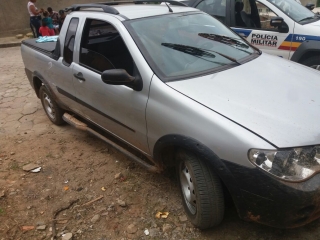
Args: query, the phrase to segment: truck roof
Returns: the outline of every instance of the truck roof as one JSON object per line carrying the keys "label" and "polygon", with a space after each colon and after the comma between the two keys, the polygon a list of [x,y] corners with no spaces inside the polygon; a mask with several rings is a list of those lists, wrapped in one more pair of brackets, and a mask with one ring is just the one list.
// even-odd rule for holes
{"label": "truck roof", "polygon": [[[120,5],[114,6],[120,13],[120,14],[125,16],[129,19],[132,19],[141,18],[159,15],[171,14],[169,11],[168,7],[166,5],[146,4],[132,4],[130,5]],[[183,12],[200,11],[194,8],[182,6],[176,6],[170,5],[170,7],[173,11],[173,13],[178,13]]]}
{"label": "truck roof", "polygon": [[[187,12],[191,12],[200,11],[197,9],[185,6],[178,6],[170,4],[170,8],[171,8],[173,12],[171,13],[166,5],[152,4],[135,4],[125,3],[127,4],[123,4],[108,6],[119,12],[119,14],[113,14],[115,15],[120,15],[124,20],[127,19],[134,19],[148,17],[152,16],[156,16],[175,13]],[[103,12],[105,11],[101,8],[89,8],[83,7],[80,12],[86,11],[90,11],[90,12],[94,11]],[[113,13],[105,13],[107,14],[111,14]]]}

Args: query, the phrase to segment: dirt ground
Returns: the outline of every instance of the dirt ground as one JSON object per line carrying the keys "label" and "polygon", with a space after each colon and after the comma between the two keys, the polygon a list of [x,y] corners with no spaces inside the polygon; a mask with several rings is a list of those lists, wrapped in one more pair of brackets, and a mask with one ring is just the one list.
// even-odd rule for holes
{"label": "dirt ground", "polygon": [[[39,100],[33,92],[25,75],[19,47],[0,49],[0,236],[0,240],[37,239],[51,239],[54,234],[59,239],[69,239],[68,234],[72,233],[74,239],[104,240],[109,239],[258,239],[262,240],[273,239],[320,239],[320,221],[318,220],[306,226],[291,230],[282,230],[242,221],[238,217],[233,205],[228,203],[224,220],[221,225],[211,230],[201,231],[192,227],[184,214],[176,181],[171,175],[149,173],[132,162],[123,155],[97,138],[67,125],[59,127],[52,125],[45,115]],[[29,163],[37,164],[42,169],[37,173],[27,172],[22,169]],[[166,219],[157,219],[155,216],[158,211],[170,212]]]}

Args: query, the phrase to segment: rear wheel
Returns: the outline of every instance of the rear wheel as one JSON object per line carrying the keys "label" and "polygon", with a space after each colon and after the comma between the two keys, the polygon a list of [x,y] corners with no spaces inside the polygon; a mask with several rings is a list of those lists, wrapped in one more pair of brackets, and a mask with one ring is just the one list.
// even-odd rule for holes
{"label": "rear wheel", "polygon": [[201,229],[205,229],[219,225],[223,218],[224,214],[224,199],[222,186],[219,178],[210,168],[210,167],[194,155],[190,153],[182,151],[179,151],[177,155],[179,162],[178,168],[179,183],[183,201],[183,205],[188,217],[192,224]]}
{"label": "rear wheel", "polygon": [[62,117],[64,113],[63,109],[61,109],[53,99],[50,93],[44,85],[43,84],[40,88],[39,93],[40,98],[42,103],[42,105],[47,115],[52,122],[56,125],[61,125],[65,123]]}
{"label": "rear wheel", "polygon": [[318,56],[313,56],[306,59],[302,62],[302,64],[318,70],[320,70],[320,55]]}

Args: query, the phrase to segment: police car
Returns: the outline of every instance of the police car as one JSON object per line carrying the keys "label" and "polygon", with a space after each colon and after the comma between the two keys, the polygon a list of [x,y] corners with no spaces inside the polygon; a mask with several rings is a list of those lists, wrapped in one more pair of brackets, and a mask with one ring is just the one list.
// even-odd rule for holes
{"label": "police car", "polygon": [[246,38],[248,42],[265,52],[271,54],[303,64],[320,70],[320,15],[314,13],[294,0],[200,0],[190,0],[188,5],[199,9],[215,17],[230,27],[240,35]]}

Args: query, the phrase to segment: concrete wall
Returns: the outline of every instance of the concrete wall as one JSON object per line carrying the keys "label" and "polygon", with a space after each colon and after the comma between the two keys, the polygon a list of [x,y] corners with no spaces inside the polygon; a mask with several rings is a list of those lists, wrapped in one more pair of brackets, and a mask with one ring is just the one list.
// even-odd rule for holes
{"label": "concrete wall", "polygon": [[[19,33],[23,33],[30,32],[29,21],[29,15],[27,7],[28,0],[0,0],[0,37],[8,36],[13,35]],[[100,2],[96,0],[37,0],[36,5],[37,8],[42,8],[47,9],[48,6],[52,7],[54,11],[57,11],[73,4],[80,3],[85,3]]]}
{"label": "concrete wall", "polygon": [[304,6],[309,3],[312,3],[316,5],[317,4],[317,0],[300,0],[302,5]]}
{"label": "concrete wall", "polygon": [[[24,34],[31,31],[29,25],[29,16],[28,12],[27,7],[28,0],[0,0],[0,37],[11,36],[20,33]],[[100,2],[97,0],[37,0],[36,7],[45,9],[50,6],[56,11],[77,3],[87,3]],[[316,3],[316,0],[301,0],[303,5],[310,2],[312,3]]]}

